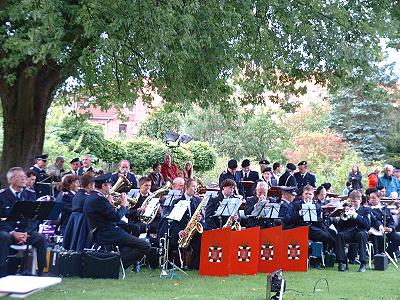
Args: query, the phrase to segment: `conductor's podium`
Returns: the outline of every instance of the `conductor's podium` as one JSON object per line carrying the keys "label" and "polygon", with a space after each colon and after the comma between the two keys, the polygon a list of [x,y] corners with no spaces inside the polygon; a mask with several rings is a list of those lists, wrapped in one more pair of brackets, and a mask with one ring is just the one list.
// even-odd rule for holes
{"label": "conductor's podium", "polygon": [[276,227],[260,230],[259,227],[250,228],[239,231],[233,231],[229,228],[218,229],[203,232],[201,244],[200,265],[199,274],[205,276],[227,276],[231,274],[252,275],[258,273],[270,273],[277,270],[307,272],[308,246],[308,226],[286,230],[282,230],[281,225]]}

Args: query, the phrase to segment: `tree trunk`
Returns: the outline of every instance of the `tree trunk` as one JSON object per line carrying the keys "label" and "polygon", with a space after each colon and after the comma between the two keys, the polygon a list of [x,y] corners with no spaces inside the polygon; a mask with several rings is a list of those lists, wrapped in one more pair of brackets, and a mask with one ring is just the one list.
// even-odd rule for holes
{"label": "tree trunk", "polygon": [[26,169],[34,164],[34,155],[42,153],[44,140],[46,115],[52,101],[54,90],[61,81],[59,67],[54,64],[38,65],[21,64],[16,71],[16,78],[12,85],[9,85],[3,81],[0,81],[0,94],[3,110],[3,126],[4,130],[3,149],[0,168],[1,184],[3,188],[6,184],[6,173],[8,169],[15,166],[19,166]]}

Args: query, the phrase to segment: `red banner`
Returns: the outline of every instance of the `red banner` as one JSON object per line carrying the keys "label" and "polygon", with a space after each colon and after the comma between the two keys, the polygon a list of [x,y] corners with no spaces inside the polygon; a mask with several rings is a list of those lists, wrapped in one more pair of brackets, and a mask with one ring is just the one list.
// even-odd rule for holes
{"label": "red banner", "polygon": [[286,230],[283,231],[282,256],[282,262],[281,266],[284,271],[291,271],[306,272],[308,268],[308,226],[307,226]]}
{"label": "red banner", "polygon": [[201,243],[200,264],[199,275],[215,276],[228,276],[230,273],[230,266],[231,244],[231,235],[232,231],[231,228],[226,228],[222,229],[218,229],[206,231],[202,233]]}
{"label": "red banner", "polygon": [[282,263],[281,259],[282,255],[282,226],[275,227],[264,229],[260,231],[260,257],[258,265],[258,272],[263,273],[270,273],[275,271],[281,268]]}
{"label": "red banner", "polygon": [[231,235],[230,274],[250,275],[257,274],[259,257],[260,253],[259,249],[260,227],[253,227],[255,228],[244,229],[240,231],[233,231]]}

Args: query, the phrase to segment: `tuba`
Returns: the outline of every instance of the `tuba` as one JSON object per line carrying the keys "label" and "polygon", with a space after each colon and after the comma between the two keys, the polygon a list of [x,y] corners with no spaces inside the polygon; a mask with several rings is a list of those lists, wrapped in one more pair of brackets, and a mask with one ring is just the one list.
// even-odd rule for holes
{"label": "tuba", "polygon": [[201,223],[197,221],[198,217],[198,216],[202,214],[202,209],[204,205],[206,197],[203,197],[203,198],[196,209],[184,230],[187,233],[186,237],[180,237],[178,241],[178,244],[179,248],[183,248],[184,249],[188,247],[190,243],[190,242],[196,233],[202,233],[203,231],[203,227]]}
{"label": "tuba", "polygon": [[163,195],[171,189],[171,183],[167,182],[164,187],[161,188],[157,190],[152,194],[149,195],[144,201],[141,207],[142,209],[140,216],[140,221],[145,224],[149,224],[153,222],[156,216],[160,206],[160,202],[155,206],[150,216],[144,216],[145,211],[147,206],[153,198],[155,198]]}
{"label": "tuba", "polygon": [[[108,194],[113,196],[113,206],[117,207],[120,205],[121,199],[121,194],[117,191],[119,191],[123,188],[130,188],[132,185],[130,181],[128,180],[126,176],[120,174],[117,181],[111,188]],[[127,199],[129,204],[133,207],[137,202],[139,198],[139,197],[132,198],[128,197]],[[140,194],[141,193],[137,194],[140,195]]]}

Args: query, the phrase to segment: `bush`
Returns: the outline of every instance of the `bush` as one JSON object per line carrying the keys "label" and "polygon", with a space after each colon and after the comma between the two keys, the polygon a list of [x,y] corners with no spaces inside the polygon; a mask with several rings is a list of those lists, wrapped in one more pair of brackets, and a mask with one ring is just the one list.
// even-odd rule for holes
{"label": "bush", "polygon": [[193,157],[193,160],[194,170],[197,171],[203,172],[211,170],[215,165],[216,163],[216,153],[214,149],[206,142],[193,141],[189,144],[189,148],[192,153]]}

